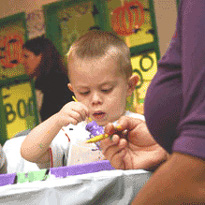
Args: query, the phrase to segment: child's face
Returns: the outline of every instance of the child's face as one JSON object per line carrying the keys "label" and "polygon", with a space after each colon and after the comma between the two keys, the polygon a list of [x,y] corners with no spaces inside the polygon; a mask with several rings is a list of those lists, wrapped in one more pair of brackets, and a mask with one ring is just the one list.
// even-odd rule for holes
{"label": "child's face", "polygon": [[94,120],[100,125],[104,126],[109,122],[117,121],[125,112],[126,104],[126,99],[128,95],[131,95],[132,91],[129,87],[129,80],[126,79],[124,74],[120,73],[116,63],[110,59],[106,60],[106,59],[101,58],[93,61],[84,61],[81,63],[75,64],[73,63],[69,63],[69,72],[70,82],[69,87],[74,93],[78,101],[81,102],[87,106],[89,110],[90,117]]}

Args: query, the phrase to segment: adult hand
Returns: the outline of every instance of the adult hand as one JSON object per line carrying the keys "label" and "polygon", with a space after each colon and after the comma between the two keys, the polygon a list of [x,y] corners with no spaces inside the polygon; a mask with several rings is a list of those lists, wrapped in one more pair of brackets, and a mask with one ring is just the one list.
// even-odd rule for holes
{"label": "adult hand", "polygon": [[[107,160],[109,160],[112,166],[117,169],[143,169],[152,170],[159,166],[163,162],[168,158],[168,154],[154,139],[151,135],[148,130],[145,122],[139,119],[133,118],[127,116],[123,116],[118,120],[118,124],[115,126],[110,122],[105,128],[105,133],[110,134],[108,135],[113,135],[112,139],[107,138],[101,141],[101,145],[102,151]],[[124,136],[122,131],[121,134],[115,132],[117,131],[127,130],[128,132],[126,138]]]}

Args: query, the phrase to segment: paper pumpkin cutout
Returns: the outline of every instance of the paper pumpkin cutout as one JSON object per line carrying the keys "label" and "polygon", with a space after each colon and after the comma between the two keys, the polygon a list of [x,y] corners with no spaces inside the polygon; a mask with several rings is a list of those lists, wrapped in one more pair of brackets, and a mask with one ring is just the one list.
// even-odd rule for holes
{"label": "paper pumpkin cutout", "polygon": [[136,30],[138,30],[144,22],[144,13],[143,6],[140,2],[136,1],[132,2],[127,2],[125,1],[123,6],[121,6],[115,9],[112,14],[112,20],[111,18],[112,23],[112,27],[115,32],[119,35],[123,36],[127,36],[132,34],[136,32]]}

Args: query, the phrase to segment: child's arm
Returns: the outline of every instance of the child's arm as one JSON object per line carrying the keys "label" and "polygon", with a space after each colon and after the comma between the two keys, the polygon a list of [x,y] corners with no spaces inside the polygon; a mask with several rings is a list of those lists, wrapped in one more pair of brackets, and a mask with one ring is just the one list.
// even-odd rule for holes
{"label": "child's arm", "polygon": [[84,121],[87,116],[88,118],[88,110],[86,106],[79,102],[69,102],[57,113],[52,116],[48,119],[40,124],[31,131],[25,139],[22,144],[21,149],[21,153],[22,157],[29,161],[37,163],[43,163],[50,162],[50,158],[49,147],[52,141],[58,133],[63,126],[67,126],[69,124],[77,124],[82,121]]}

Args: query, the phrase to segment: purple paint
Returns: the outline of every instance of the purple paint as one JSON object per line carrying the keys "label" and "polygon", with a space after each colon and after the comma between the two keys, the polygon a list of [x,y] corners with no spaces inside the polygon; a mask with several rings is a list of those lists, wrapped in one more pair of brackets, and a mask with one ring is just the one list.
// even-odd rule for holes
{"label": "purple paint", "polygon": [[9,185],[10,184],[14,184],[15,179],[16,175],[15,173],[10,173],[12,174],[0,174],[0,186]]}
{"label": "purple paint", "polygon": [[[86,126],[86,130],[90,132],[90,133],[89,137],[91,138],[97,136],[101,134],[104,134],[104,129],[103,127],[98,125],[96,121],[93,121],[89,122]],[[99,150],[100,148],[100,142],[97,142],[95,143]]]}
{"label": "purple paint", "polygon": [[79,175],[84,174],[97,172],[105,170],[114,170],[114,168],[113,168],[108,160],[101,160],[103,161],[99,161],[85,164],[75,165],[65,167],[51,168],[50,170],[50,174],[52,174],[56,176],[57,177],[65,177],[73,175]]}
{"label": "purple paint", "polygon": [[97,121],[93,121],[89,122],[86,126],[86,130],[90,132],[91,134],[91,136],[96,136],[102,134],[104,134],[104,128],[103,127],[98,125],[96,122]]}

